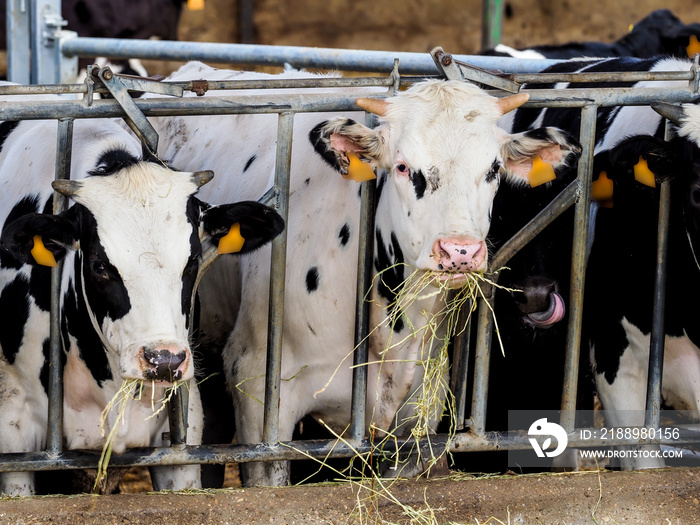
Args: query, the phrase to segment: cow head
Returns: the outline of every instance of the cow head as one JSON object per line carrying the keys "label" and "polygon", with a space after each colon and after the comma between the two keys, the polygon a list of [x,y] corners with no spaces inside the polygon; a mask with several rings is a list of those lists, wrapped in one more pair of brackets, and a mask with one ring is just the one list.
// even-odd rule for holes
{"label": "cow head", "polygon": [[[182,173],[173,171],[158,163],[141,161],[118,149],[103,154],[91,177],[78,181],[54,181],[54,189],[70,197],[76,204],[60,215],[36,214],[25,215],[5,226],[0,241],[3,248],[23,263],[38,264],[31,254],[37,236],[58,261],[69,251],[74,251],[74,284],[77,301],[85,306],[91,324],[106,349],[111,368],[125,379],[146,379],[168,382],[193,378],[193,363],[188,338],[188,327],[191,299],[203,249],[210,243],[217,243],[236,222],[245,241],[239,253],[245,253],[267,242],[283,230],[283,221],[276,212],[258,203],[246,202],[211,207],[194,196],[200,186],[212,178],[213,172]],[[97,350],[80,348],[82,352]]]}
{"label": "cow head", "polygon": [[466,281],[465,273],[485,271],[488,264],[486,237],[489,230],[493,200],[501,179],[524,186],[532,164],[533,156],[537,155],[557,168],[572,162],[580,149],[575,140],[552,127],[510,135],[496,125],[502,115],[524,103],[529,98],[525,93],[497,100],[473,85],[462,82],[432,80],[419,83],[405,92],[386,100],[358,99],[357,105],[380,116],[380,125],[374,130],[348,119],[336,119],[320,124],[309,135],[317,152],[341,173],[347,170],[347,151],[353,151],[375,168],[387,171],[379,180],[381,192],[378,203],[377,218],[378,236],[386,242],[386,251],[396,254],[398,247],[405,263],[423,270],[442,273],[441,279],[459,287]]}

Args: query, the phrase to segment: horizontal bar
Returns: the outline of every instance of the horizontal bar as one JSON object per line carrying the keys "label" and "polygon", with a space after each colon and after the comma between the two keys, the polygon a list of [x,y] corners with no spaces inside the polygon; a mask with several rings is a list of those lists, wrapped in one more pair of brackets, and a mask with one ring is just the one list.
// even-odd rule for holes
{"label": "horizontal bar", "polygon": [[[366,454],[386,454],[400,449],[406,451],[416,444],[412,439],[391,439],[384,443],[381,448],[367,440],[353,444],[330,440],[315,440],[293,441],[271,445],[262,443],[250,445],[190,445],[178,447],[135,448],[110,458],[110,467],[152,466],[161,465],[239,463],[258,461],[298,460],[310,457],[318,459],[326,458],[332,453],[333,457],[348,458]],[[526,450],[531,448],[527,430],[504,432],[486,432],[482,437],[467,433],[459,433],[451,438],[445,435],[432,436],[430,441],[423,439],[419,446],[421,450],[438,456],[443,453],[448,445],[451,452],[501,451],[506,450]],[[9,453],[0,455],[0,472],[25,471],[41,471],[65,469],[96,468],[100,452],[67,451],[58,456],[43,452]],[[678,438],[667,437],[651,439],[627,438],[613,440],[597,437],[584,437],[584,432],[590,431],[589,436],[597,436],[600,432],[600,428],[580,428],[567,433],[568,447],[578,448],[654,444],[679,446],[700,443],[700,433],[686,428],[672,427],[678,430]],[[655,435],[665,435],[661,431]]]}
{"label": "horizontal bar", "polygon": [[[147,116],[167,116],[206,115],[297,112],[359,111],[353,100],[362,95],[381,98],[386,95],[371,93],[336,94],[254,95],[223,97],[200,97],[135,99],[135,104]],[[617,88],[604,89],[568,90],[525,90],[531,95],[526,107],[581,107],[591,104],[607,107],[622,105],[648,105],[652,102],[684,103],[693,101],[696,95],[687,89],[674,90],[669,88],[640,88],[633,90]],[[0,120],[22,120],[72,118],[111,118],[123,116],[123,110],[116,100],[95,100],[89,107],[83,101],[69,100],[42,100],[40,105],[36,101],[0,102]]]}
{"label": "horizontal bar", "polygon": [[[390,72],[393,68],[395,59],[399,59],[401,72],[407,74],[438,74],[437,67],[428,53],[422,53],[306,47],[165,41],[76,37],[61,42],[61,52],[67,56],[102,56],[110,58],[133,58],[157,60],[198,60],[219,63],[253,65],[283,66],[288,63],[297,68],[316,68],[374,72]],[[535,72],[560,62],[559,60],[541,59],[526,60],[503,57],[472,55],[452,55],[456,59],[482,68],[498,70],[509,73],[522,73]]]}
{"label": "horizontal bar", "polygon": [[576,83],[599,82],[630,82],[653,81],[690,81],[695,79],[695,73],[689,69],[688,71],[653,71],[655,72],[645,71],[609,72],[558,73],[544,73],[520,74],[508,75],[508,78],[519,83],[552,83],[569,82]]}

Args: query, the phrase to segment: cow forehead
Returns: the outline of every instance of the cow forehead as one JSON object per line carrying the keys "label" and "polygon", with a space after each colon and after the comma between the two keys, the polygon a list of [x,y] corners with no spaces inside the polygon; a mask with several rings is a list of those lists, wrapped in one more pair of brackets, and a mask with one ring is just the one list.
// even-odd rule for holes
{"label": "cow forehead", "polygon": [[150,253],[161,258],[166,251],[170,259],[179,259],[189,253],[189,244],[192,228],[187,226],[187,204],[190,196],[198,190],[189,173],[176,172],[154,163],[141,162],[112,175],[85,178],[75,200],[86,207],[93,215],[97,224],[100,240],[111,259],[122,253]]}

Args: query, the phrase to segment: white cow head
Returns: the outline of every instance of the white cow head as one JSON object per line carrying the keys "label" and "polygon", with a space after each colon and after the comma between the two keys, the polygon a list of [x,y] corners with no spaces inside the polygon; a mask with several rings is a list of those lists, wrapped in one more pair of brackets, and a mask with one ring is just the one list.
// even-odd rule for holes
{"label": "white cow head", "polygon": [[84,348],[86,340],[101,342],[106,350],[111,370],[125,379],[150,379],[167,382],[192,379],[194,369],[188,338],[188,327],[192,293],[203,250],[210,243],[217,243],[237,223],[244,241],[240,254],[256,249],[280,233],[284,227],[281,217],[271,209],[252,201],[212,207],[194,197],[199,187],[214,177],[211,171],[191,173],[175,172],[156,162],[139,161],[125,150],[117,149],[103,154],[91,176],[79,181],[54,181],[54,189],[72,198],[76,204],[60,215],[27,214],[4,227],[1,246],[21,262],[38,264],[30,252],[35,244],[38,235],[57,261],[71,250],[76,250],[73,268],[66,264],[63,285],[75,288],[64,295],[63,313],[82,320],[95,331],[81,341],[79,334],[87,327],[64,327],[64,337],[77,338],[81,353],[102,351],[94,347]]}
{"label": "white cow head", "polygon": [[511,135],[497,126],[497,121],[506,113],[527,101],[528,95],[520,94],[498,99],[465,82],[432,80],[419,83],[407,91],[386,100],[358,99],[359,106],[380,116],[380,125],[374,130],[348,119],[336,119],[323,123],[312,131],[310,138],[317,152],[340,172],[347,172],[346,152],[353,151],[375,168],[386,170],[389,175],[380,177],[377,216],[377,240],[392,262],[402,262],[427,271],[444,272],[444,279],[454,286],[461,286],[466,281],[465,273],[484,271],[488,263],[486,238],[490,225],[492,204],[501,179],[525,185],[534,154],[558,168],[575,160],[580,149],[576,141],[555,128],[545,128]]}

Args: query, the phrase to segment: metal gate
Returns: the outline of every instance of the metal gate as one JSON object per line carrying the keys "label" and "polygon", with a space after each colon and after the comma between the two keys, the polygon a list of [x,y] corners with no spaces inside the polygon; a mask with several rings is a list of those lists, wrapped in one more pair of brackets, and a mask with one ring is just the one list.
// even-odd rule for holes
{"label": "metal gate", "polygon": [[[581,337],[582,290],[590,215],[590,189],[597,108],[624,105],[646,105],[658,101],[673,103],[689,102],[697,97],[700,78],[698,60],[688,72],[583,73],[570,75],[514,74],[505,80],[465,66],[446,53],[436,54],[438,71],[444,76],[497,85],[502,89],[518,90],[519,84],[528,82],[529,107],[580,107],[582,155],[578,167],[578,178],[539,215],[492,257],[491,268],[500,268],[525,244],[569,207],[575,206],[574,245],[571,282],[570,315],[561,424],[567,431],[570,446],[592,446],[661,443],[700,443],[697,433],[684,429],[678,439],[630,437],[608,441],[581,439],[581,429],[575,428],[574,416]],[[75,119],[129,117],[207,114],[275,113],[279,115],[275,188],[264,198],[286,218],[293,118],[296,113],[357,110],[353,102],[359,94],[243,95],[222,97],[129,99],[128,103],[119,96],[125,86],[102,72],[102,84],[38,85],[0,88],[0,95],[53,92],[83,94],[84,100],[63,99],[50,102],[0,102],[0,120],[56,119],[58,128],[57,178],[64,178],[69,174],[72,124]],[[194,446],[184,445],[182,418],[176,403],[173,410],[172,447],[133,449],[111,459],[111,466],[205,464],[351,456],[376,452],[365,435],[366,366],[354,368],[352,425],[348,442],[324,441],[279,442],[277,431],[281,350],[281,326],[275,322],[283,314],[285,238],[273,242],[270,320],[265,405],[264,443],[250,445]],[[460,429],[468,429],[451,438],[440,434],[430,440],[431,450],[472,451],[530,448],[526,432],[485,432],[489,357],[493,328],[488,304],[493,304],[493,288],[487,287],[479,307],[477,340],[474,351],[477,357],[473,377],[472,405],[467,416],[467,382],[470,345],[467,339],[460,342],[453,383]],[[62,449],[61,381],[59,367],[51,366],[48,445],[45,451],[0,455],[0,472],[96,468],[97,454]],[[371,283],[374,185],[371,181],[362,185],[362,218],[357,291],[355,365],[360,365],[367,360],[366,336],[369,328],[365,293]],[[645,424],[649,427],[659,428],[661,366],[663,338],[657,322],[653,333],[647,408],[649,416]],[[536,83],[573,82],[613,81],[620,82],[678,80],[687,82],[686,88],[592,88],[556,90],[530,88]],[[389,76],[327,80],[328,86],[381,86],[394,90],[424,78],[401,77],[396,68]],[[52,285],[52,363],[60,363],[61,346],[58,337],[58,272],[54,270]],[[208,83],[209,90],[244,88],[240,81]],[[195,82],[157,88],[167,92],[202,89]],[[662,188],[661,224],[667,224],[668,190],[666,182]],[[115,100],[91,100],[92,92],[107,89],[115,94]],[[320,82],[310,83],[289,81],[288,87],[320,87]],[[658,289],[663,291],[663,268],[658,279]],[[393,443],[397,448],[411,440],[399,440]],[[278,83],[269,82],[268,87],[283,87]],[[258,82],[247,87],[263,88]],[[656,319],[663,313],[657,308]]]}

